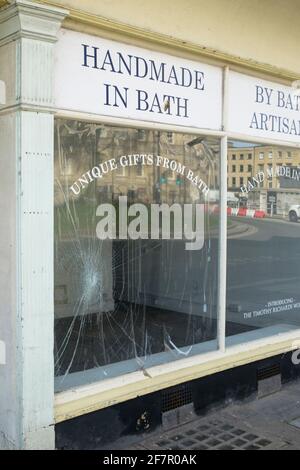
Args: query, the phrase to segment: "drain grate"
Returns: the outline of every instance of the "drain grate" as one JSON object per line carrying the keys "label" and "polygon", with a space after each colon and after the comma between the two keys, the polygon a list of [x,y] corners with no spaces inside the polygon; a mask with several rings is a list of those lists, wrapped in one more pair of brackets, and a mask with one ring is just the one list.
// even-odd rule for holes
{"label": "drain grate", "polygon": [[192,392],[190,384],[186,383],[188,384],[183,384],[172,388],[162,392],[162,412],[165,413],[169,411],[174,410],[188,404],[192,403]]}
{"label": "drain grate", "polygon": [[142,448],[154,450],[266,450],[272,446],[272,448],[279,448],[281,443],[272,441],[253,432],[233,425],[225,421],[216,419],[210,420],[207,419],[200,422],[197,420],[180,427],[180,431],[175,429],[147,440],[141,443]]}

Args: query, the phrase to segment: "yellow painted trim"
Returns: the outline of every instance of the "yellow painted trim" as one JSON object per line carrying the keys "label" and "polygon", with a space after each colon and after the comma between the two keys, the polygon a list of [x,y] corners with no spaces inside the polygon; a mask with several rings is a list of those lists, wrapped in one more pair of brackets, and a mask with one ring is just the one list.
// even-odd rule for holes
{"label": "yellow painted trim", "polygon": [[[163,46],[178,52],[180,51],[194,55],[198,57],[219,62],[220,65],[226,65],[241,68],[249,72],[262,74],[276,78],[279,80],[290,82],[296,80],[300,80],[300,74],[283,68],[279,68],[267,63],[261,63],[248,58],[244,58],[190,42],[182,40],[163,34],[133,26],[111,19],[86,12],[81,10],[70,8],[69,14],[64,21],[63,26],[71,29],[78,30],[78,25],[82,25],[94,28],[93,33],[101,35],[101,31],[113,33],[129,38],[147,42],[152,45]],[[62,8],[62,5],[50,0],[34,0],[35,2]],[[8,4],[8,0],[0,0],[0,7]]]}
{"label": "yellow painted trim", "polygon": [[[78,29],[78,24],[80,24],[98,29],[101,36],[101,30],[112,33],[116,33],[125,37],[138,40],[146,41],[150,44],[167,47],[176,51],[181,51],[201,57],[220,62],[220,65],[229,65],[246,69],[246,71],[268,75],[276,78],[280,80],[289,81],[300,80],[300,74],[289,70],[279,68],[266,63],[261,63],[248,59],[233,55],[217,50],[175,38],[170,36],[129,25],[104,17],[89,13],[84,11],[66,7],[69,11],[69,15],[64,21],[64,26],[73,29]],[[64,6],[50,0],[34,0],[41,3],[58,7]],[[0,6],[8,2],[6,0],[0,0]]]}
{"label": "yellow painted trim", "polygon": [[170,372],[151,377],[146,374],[142,380],[122,385],[122,380],[120,380],[120,386],[103,391],[96,392],[95,387],[92,383],[90,392],[86,391],[81,393],[76,389],[65,392],[57,393],[55,397],[55,422],[57,423],[77,417],[81,415],[99,410],[132,399],[188,381],[200,378],[270,357],[288,352],[296,348],[291,340],[287,340],[274,344],[270,344],[259,346],[256,349],[243,351],[237,350],[232,354],[226,354],[210,360],[201,364],[196,364],[187,368],[174,370]]}

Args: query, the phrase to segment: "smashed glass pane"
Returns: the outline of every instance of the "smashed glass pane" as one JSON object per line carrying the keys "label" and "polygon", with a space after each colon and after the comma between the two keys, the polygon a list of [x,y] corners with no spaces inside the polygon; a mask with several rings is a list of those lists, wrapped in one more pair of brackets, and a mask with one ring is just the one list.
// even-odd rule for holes
{"label": "smashed glass pane", "polygon": [[128,128],[59,119],[55,128],[55,348],[56,389],[59,390],[139,370],[147,374],[148,367],[216,349],[219,205],[219,141],[186,134]]}

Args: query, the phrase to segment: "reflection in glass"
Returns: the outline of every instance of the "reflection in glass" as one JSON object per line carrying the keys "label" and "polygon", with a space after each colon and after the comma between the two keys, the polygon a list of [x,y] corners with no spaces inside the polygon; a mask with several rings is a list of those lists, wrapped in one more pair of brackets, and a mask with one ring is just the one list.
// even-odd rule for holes
{"label": "reflection in glass", "polygon": [[[55,348],[56,389],[60,390],[73,385],[115,376],[216,348],[216,331],[218,227],[219,142],[194,136],[156,131],[114,127],[75,121],[57,120],[55,134]],[[129,212],[122,220],[120,215],[124,209],[120,201],[126,202],[125,211],[135,204],[148,215],[138,237],[122,236],[121,220],[128,225],[132,219]],[[186,232],[189,220],[183,217],[188,206],[193,207],[191,226],[195,228],[198,211],[202,211],[203,242],[196,251],[186,249],[189,239]],[[176,226],[173,211],[170,216],[169,238],[164,236],[164,227],[168,213],[159,218],[158,231],[152,233],[152,208],[163,204],[168,208],[175,204],[179,214]],[[115,217],[115,225],[110,227],[115,236],[105,239],[99,237],[99,223],[104,217],[103,207],[109,207]],[[97,178],[92,171],[87,177],[87,172],[96,167],[105,169],[106,162],[112,159],[118,164]],[[163,159],[157,165],[157,156]],[[140,157],[132,164],[135,155]]]}
{"label": "reflection in glass", "polygon": [[[300,292],[299,288],[300,278],[300,224],[296,223],[300,214],[300,150],[296,149],[265,145],[256,145],[240,142],[230,142],[228,150],[228,262],[227,307],[227,337],[241,333],[239,337],[231,338],[227,344],[239,342],[291,331],[298,328],[300,323]],[[248,165],[241,169],[237,164],[242,154]],[[235,331],[231,326],[237,323],[243,325],[244,333]],[[242,178],[244,184],[239,184]]]}

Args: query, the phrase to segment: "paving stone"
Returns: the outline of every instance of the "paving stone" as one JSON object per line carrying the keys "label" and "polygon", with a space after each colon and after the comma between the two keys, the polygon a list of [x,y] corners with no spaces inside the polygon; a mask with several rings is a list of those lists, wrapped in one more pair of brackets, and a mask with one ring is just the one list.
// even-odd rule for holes
{"label": "paving stone", "polygon": [[190,436],[191,436],[197,433],[197,431],[193,429],[189,430],[185,433]]}
{"label": "paving stone", "polygon": [[232,440],[235,436],[228,434],[224,434],[220,436],[219,435],[219,439],[220,439],[225,442]]}
{"label": "paving stone", "polygon": [[247,444],[248,444],[247,441],[240,439],[235,439],[236,440],[232,441],[232,444],[237,447],[242,447]]}
{"label": "paving stone", "polygon": [[258,438],[258,436],[253,434],[245,434],[244,433],[243,438],[249,441],[253,441]]}
{"label": "paving stone", "polygon": [[207,435],[203,435],[199,434],[200,435],[196,435],[195,438],[200,441],[206,441],[209,437]]}
{"label": "paving stone", "polygon": [[256,440],[255,444],[261,446],[261,447],[265,447],[271,444],[271,442],[265,439],[261,439],[257,441]]}
{"label": "paving stone", "polygon": [[240,429],[235,429],[231,430],[231,433],[236,436],[239,436],[245,434],[245,431]]}
{"label": "paving stone", "polygon": [[245,447],[245,450],[260,450],[259,446],[257,446],[253,444],[250,445]]}
{"label": "paving stone", "polygon": [[234,448],[233,446],[229,445],[225,444],[227,445],[222,445],[224,446],[219,447],[219,450],[233,450]]}

